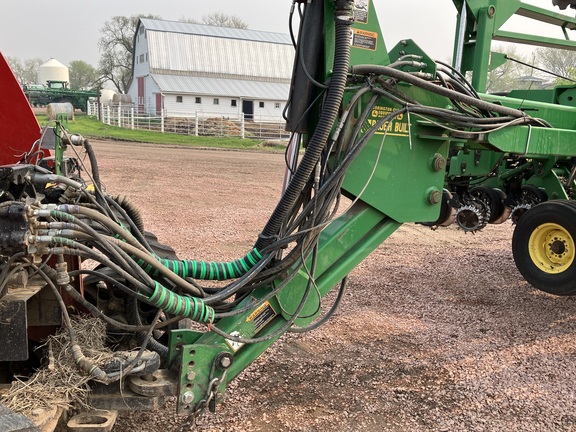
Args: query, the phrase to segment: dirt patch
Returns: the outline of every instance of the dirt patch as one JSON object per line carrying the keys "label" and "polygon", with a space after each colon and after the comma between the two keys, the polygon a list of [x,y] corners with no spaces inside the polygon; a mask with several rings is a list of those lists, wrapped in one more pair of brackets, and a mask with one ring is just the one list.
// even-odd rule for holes
{"label": "dirt patch", "polygon": [[[202,416],[197,426],[190,426],[176,416],[173,402],[159,413],[122,414],[114,430],[164,431],[195,430],[232,431],[316,431],[339,430],[364,431],[561,431],[576,430],[576,394],[572,388],[576,370],[576,299],[552,297],[533,289],[519,276],[512,259],[510,241],[514,226],[509,223],[489,227],[474,236],[451,227],[434,231],[415,225],[405,225],[353,271],[342,308],[326,326],[310,334],[285,336],[230,385],[226,400],[215,415]],[[127,194],[142,211],[145,224],[184,258],[216,260],[240,257],[252,246],[278,200],[283,174],[283,154],[231,152],[95,141],[102,178],[110,192]]]}

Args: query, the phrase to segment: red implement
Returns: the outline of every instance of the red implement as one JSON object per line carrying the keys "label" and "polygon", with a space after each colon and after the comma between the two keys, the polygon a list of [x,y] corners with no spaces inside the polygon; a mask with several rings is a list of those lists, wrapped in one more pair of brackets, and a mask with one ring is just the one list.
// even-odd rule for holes
{"label": "red implement", "polygon": [[41,128],[34,114],[22,89],[8,64],[0,52],[0,93],[2,96],[2,103],[0,103],[0,165],[16,163],[22,159],[22,155],[30,150],[34,142],[40,138],[41,134]]}

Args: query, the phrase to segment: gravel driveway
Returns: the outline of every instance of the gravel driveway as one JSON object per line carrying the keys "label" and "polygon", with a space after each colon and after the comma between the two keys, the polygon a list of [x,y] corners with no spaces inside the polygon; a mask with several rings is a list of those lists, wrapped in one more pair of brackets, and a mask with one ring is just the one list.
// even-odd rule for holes
{"label": "gravel driveway", "polygon": [[[317,331],[303,335],[286,335],[230,385],[226,400],[215,415],[203,415],[195,427],[176,416],[173,401],[162,412],[122,414],[114,430],[159,432],[196,430],[237,431],[576,431],[575,392],[573,382],[576,372],[576,301],[572,298],[558,298],[537,291],[521,279],[511,256],[511,237],[514,227],[508,222],[472,235],[451,227],[434,231],[417,225],[405,225],[352,272],[342,308],[329,323]],[[241,256],[252,246],[278,200],[283,174],[283,154],[207,150],[99,141],[92,143],[99,157],[101,178],[110,192],[125,194],[142,210],[147,229],[156,233],[160,240],[174,247],[183,259],[227,260]]]}

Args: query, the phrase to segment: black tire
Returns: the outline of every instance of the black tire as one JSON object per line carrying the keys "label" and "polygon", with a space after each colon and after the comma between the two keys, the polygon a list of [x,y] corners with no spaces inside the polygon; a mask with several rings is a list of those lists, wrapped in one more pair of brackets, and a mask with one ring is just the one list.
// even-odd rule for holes
{"label": "black tire", "polygon": [[548,201],[549,197],[545,189],[530,185],[526,184],[521,187],[522,195],[527,198],[538,203]]}
{"label": "black tire", "polygon": [[512,240],[512,251],[517,268],[525,279],[536,288],[548,293],[561,296],[576,295],[576,206],[568,205],[566,201],[548,201],[537,205],[526,212],[518,222],[515,229]]}
{"label": "black tire", "polygon": [[505,210],[505,207],[503,203],[503,193],[497,190],[483,186],[478,186],[470,189],[470,194],[474,197],[479,199],[484,202],[489,206],[490,210],[490,216],[487,223],[493,223],[501,218]]}

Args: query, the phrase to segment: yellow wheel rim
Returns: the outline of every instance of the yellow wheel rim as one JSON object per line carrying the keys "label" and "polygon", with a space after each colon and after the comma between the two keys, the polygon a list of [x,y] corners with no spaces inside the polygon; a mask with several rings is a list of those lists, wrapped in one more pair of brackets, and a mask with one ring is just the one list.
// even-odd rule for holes
{"label": "yellow wheel rim", "polygon": [[554,223],[546,223],[537,227],[530,236],[528,245],[530,257],[537,268],[546,273],[551,274],[556,274],[561,273],[568,269],[574,261],[575,253],[575,244],[573,239],[569,232],[563,227]]}

